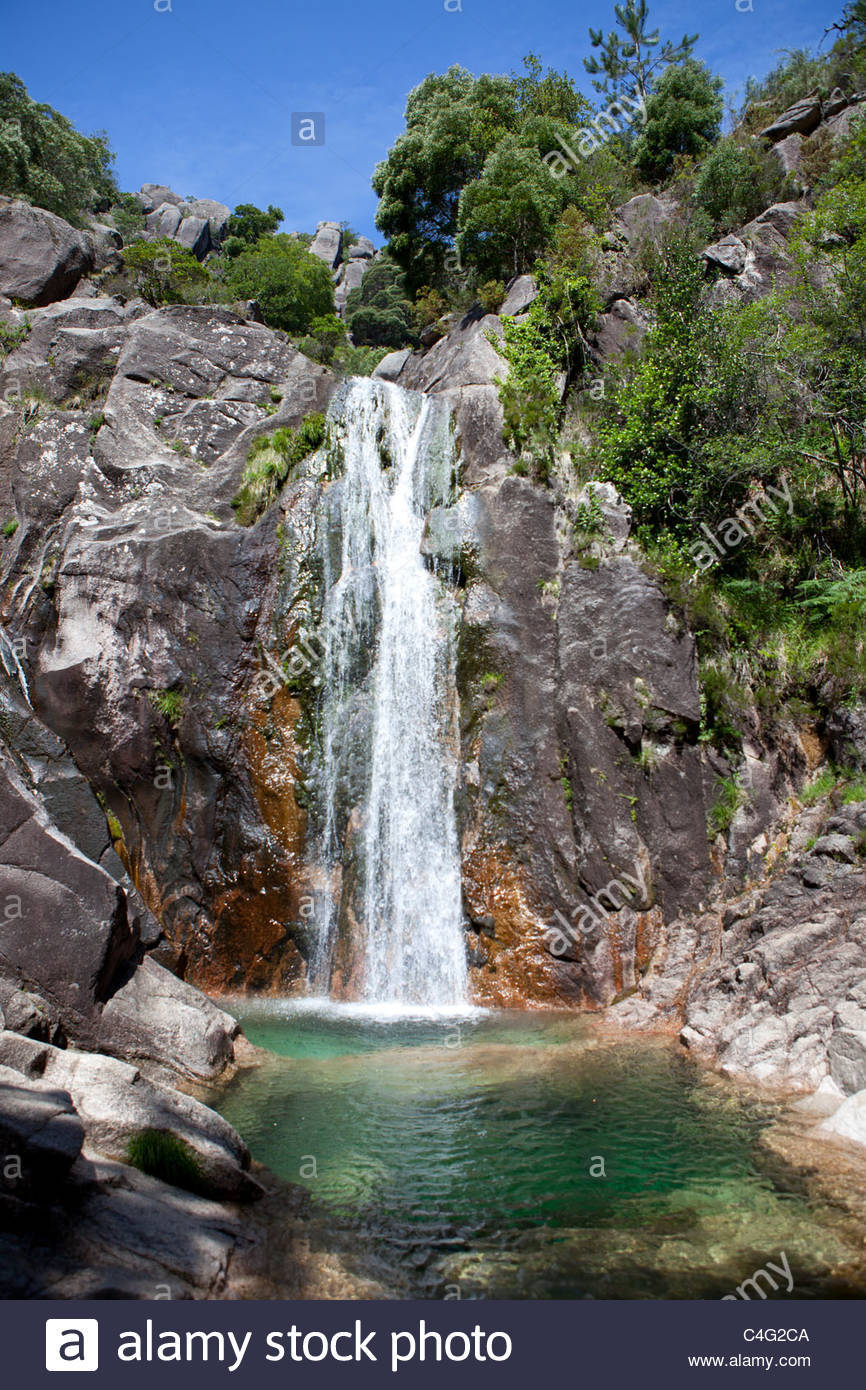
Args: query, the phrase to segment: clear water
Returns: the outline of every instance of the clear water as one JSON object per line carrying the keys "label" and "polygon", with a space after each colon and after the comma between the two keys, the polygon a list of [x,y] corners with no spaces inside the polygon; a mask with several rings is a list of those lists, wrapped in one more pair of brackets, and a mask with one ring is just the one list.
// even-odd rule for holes
{"label": "clear water", "polygon": [[[461,924],[460,869],[454,800],[457,771],[457,704],[455,678],[455,609],[450,591],[426,566],[420,549],[428,510],[451,496],[453,449],[447,408],[425,396],[369,379],[354,379],[332,414],[332,427],[343,456],[343,475],[328,495],[323,542],[325,596],[322,625],[324,653],[321,752],[315,777],[322,818],[320,845],[322,891],[317,902],[318,942],[311,975],[316,989],[327,996],[339,974],[341,995],[370,1001],[438,1005],[456,1004],[466,998],[466,960]],[[345,806],[347,784],[355,784],[357,807]]]}
{"label": "clear water", "polygon": [[831,1209],[821,1210],[766,1171],[758,1136],[775,1113],[700,1070],[675,1047],[649,1039],[639,1045],[605,1041],[574,1015],[457,1013],[398,1018],[359,1008],[281,1003],[239,1010],[249,1038],[275,1055],[262,1067],[237,1077],[217,1105],[245,1137],[256,1157],[285,1179],[307,1186],[327,1235],[361,1271],[374,1267],[387,1293],[443,1297],[719,1297],[785,1250],[796,1274],[798,1297],[864,1294],[861,1241]]}

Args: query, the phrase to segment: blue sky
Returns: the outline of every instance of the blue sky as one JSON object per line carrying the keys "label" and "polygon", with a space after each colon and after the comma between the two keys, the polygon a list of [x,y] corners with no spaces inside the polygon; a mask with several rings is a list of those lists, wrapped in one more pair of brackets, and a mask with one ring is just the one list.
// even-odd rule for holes
{"label": "blue sky", "polygon": [[[136,190],[144,181],[168,183],[180,194],[283,207],[287,229],[312,230],[319,219],[345,220],[376,239],[370,173],[401,129],[406,92],[426,75],[458,62],[473,71],[511,71],[531,49],[547,64],[567,71],[589,93],[581,58],[589,51],[587,28],[611,26],[613,0],[592,0],[581,6],[559,0],[460,0],[463,11],[445,10],[445,0],[200,0],[36,0],[15,6],[4,0],[1,67],[18,73],[35,99],[53,104],[85,132],[105,128],[114,147],[120,187]],[[751,0],[753,11],[738,11],[734,0],[661,0],[650,7],[663,38],[679,39],[684,30],[701,31],[696,53],[734,89],[774,65],[778,50],[817,46],[827,25],[838,17],[844,0]],[[292,111],[325,112],[327,137],[322,148],[294,147],[290,141]]]}

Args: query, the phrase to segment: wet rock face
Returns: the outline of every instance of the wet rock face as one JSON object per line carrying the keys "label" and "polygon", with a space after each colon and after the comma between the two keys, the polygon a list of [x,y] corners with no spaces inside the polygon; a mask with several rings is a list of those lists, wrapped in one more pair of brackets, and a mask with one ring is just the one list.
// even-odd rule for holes
{"label": "wet rock face", "polygon": [[[667,916],[696,905],[709,877],[701,764],[696,745],[699,718],[694,645],[690,635],[679,630],[657,585],[615,547],[596,567],[585,568],[558,535],[553,499],[548,492],[517,476],[473,494],[479,514],[476,574],[467,585],[461,632],[459,670],[466,776],[463,806],[464,846],[470,881],[467,894],[476,915],[489,910],[497,927],[490,960],[478,973],[478,992],[603,1004],[633,987],[646,965],[660,910]],[[507,938],[500,938],[496,883],[510,875]]]}
{"label": "wet rock face", "polygon": [[[214,988],[288,983],[279,948],[293,957],[280,903],[296,873],[291,842],[264,809],[254,731],[262,703],[255,692],[264,652],[274,650],[271,611],[279,549],[274,512],[250,530],[237,526],[231,507],[252,439],[324,408],[335,383],[327,371],[308,362],[279,335],[223,309],[181,307],[123,317],[86,299],[79,312],[109,316],[110,331],[119,347],[104,396],[84,410],[42,408],[25,430],[12,408],[0,475],[0,489],[12,499],[19,525],[3,556],[9,630],[16,635],[34,707],[44,724],[63,740],[117,822],[125,862],[166,936],[158,950],[165,964]],[[53,366],[53,398],[64,397],[64,371]]]}

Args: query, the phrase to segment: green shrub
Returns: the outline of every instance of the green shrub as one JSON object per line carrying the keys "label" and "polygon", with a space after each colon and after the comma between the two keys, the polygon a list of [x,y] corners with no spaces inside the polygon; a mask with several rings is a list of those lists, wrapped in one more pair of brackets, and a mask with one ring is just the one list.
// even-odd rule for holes
{"label": "green shrub", "polygon": [[329,365],[332,364],[341,347],[347,346],[347,336],[345,324],[335,313],[315,317],[310,325],[308,332],[298,339],[298,349],[313,361]]}
{"label": "green shrub", "polygon": [[201,1193],[207,1189],[202,1176],[199,1159],[192,1148],[181,1138],[167,1131],[150,1128],[136,1133],[130,1138],[127,1151],[127,1162],[141,1171],[173,1186],[195,1193]]}
{"label": "green shrub", "polygon": [[284,234],[262,237],[229,262],[223,275],[223,285],[229,299],[256,299],[267,324],[291,334],[308,333],[313,319],[333,314],[333,286],[330,272],[324,262],[309,253],[299,240]]}
{"label": "green shrub", "polygon": [[781,196],[785,180],[779,161],[771,151],[766,151],[756,140],[745,144],[729,138],[719,142],[702,163],[695,183],[694,200],[712,220],[717,230],[726,231],[750,221]]}
{"label": "green shrub", "polygon": [[16,532],[19,526],[18,520],[14,518],[9,518],[2,526],[2,534],[4,538],[11,538]]}
{"label": "green shrub", "polygon": [[715,800],[710,810],[708,820],[708,832],[713,836],[719,833],[724,834],[729,830],[739,809],[748,799],[736,776],[717,779]]}
{"label": "green shrub", "polygon": [[148,696],[154,706],[158,711],[170,724],[175,725],[179,722],[183,711],[184,695],[182,691],[177,689],[166,689],[148,691]]}
{"label": "green shrub", "polygon": [[190,252],[169,238],[165,237],[149,242],[137,241],[123,249],[123,261],[138,293],[153,306],[178,303],[195,303],[201,298],[209,283],[209,274]]}
{"label": "green shrub", "polygon": [[[346,303],[346,323],[356,345],[386,347],[390,350],[417,344],[417,336],[414,330],[413,307],[407,295],[401,270],[386,256],[382,256],[368,269],[360,286],[349,293]],[[443,301],[440,313],[445,310]]]}
{"label": "green shrub", "polygon": [[139,234],[144,232],[146,224],[146,218],[144,212],[134,194],[124,191],[110,210],[113,224],[122,237],[124,244],[128,244]]}
{"label": "green shrub", "polygon": [[831,792],[838,782],[838,776],[832,768],[827,768],[800,791],[800,800],[806,806],[812,806]]}
{"label": "green shrub", "polygon": [[271,436],[260,436],[250,448],[239,491],[232,503],[238,521],[241,525],[250,526],[273,504],[292,470],[326,441],[326,418],[318,412],[307,417],[297,429],[280,428]]}
{"label": "green shrub", "polygon": [[271,205],[265,211],[252,204],[237,205],[227,222],[227,236],[234,244],[233,250],[228,254],[239,254],[245,247],[254,245],[260,238],[274,235],[284,218],[284,214],[281,208]]}

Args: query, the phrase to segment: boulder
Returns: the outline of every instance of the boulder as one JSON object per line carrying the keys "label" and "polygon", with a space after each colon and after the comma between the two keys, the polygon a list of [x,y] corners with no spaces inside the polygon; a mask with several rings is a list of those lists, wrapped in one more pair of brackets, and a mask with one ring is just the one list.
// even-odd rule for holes
{"label": "boulder", "polygon": [[189,250],[200,260],[204,259],[211,247],[210,223],[208,219],[203,217],[190,216],[183,218],[175,234],[175,239],[183,246]]}
{"label": "boulder", "polygon": [[866,1089],[861,1091],[848,1097],[829,1118],[825,1120],[818,1126],[817,1133],[832,1137],[846,1139],[866,1146]]}
{"label": "boulder", "polygon": [[188,1146],[197,1165],[200,1190],[206,1195],[220,1199],[247,1200],[260,1195],[260,1189],[247,1172],[251,1155],[237,1133],[223,1118],[197,1100],[156,1081],[147,1080],[136,1067],[110,1057],[45,1046],[42,1073],[43,1083],[68,1092],[84,1127],[88,1146],[104,1156],[124,1162],[129,1161],[130,1143],[149,1130],[173,1134]]}
{"label": "boulder", "polygon": [[49,823],[40,805],[5,759],[0,780],[0,887],[7,909],[0,924],[0,969],[8,976],[36,986],[52,1007],[59,1011],[70,1034],[90,1045],[95,1041],[100,1008],[113,991],[125,966],[131,961],[138,943],[128,915],[125,894],[108,874],[86,858]]}
{"label": "boulder", "polygon": [[231,212],[227,206],[217,201],[209,199],[195,199],[185,205],[187,216],[206,219],[209,224],[211,241],[215,245],[221,243],[227,235],[227,225]]}
{"label": "boulder", "polygon": [[182,213],[176,204],[164,202],[146,217],[146,231],[156,237],[174,237],[177,232],[182,220]]}
{"label": "boulder", "polygon": [[468,386],[487,385],[508,375],[508,363],[490,341],[491,335],[501,340],[503,335],[501,320],[496,316],[474,311],[463,317],[456,329],[442,338],[424,355],[407,362],[400,384],[410,388],[433,392],[448,391]]}
{"label": "boulder", "polygon": [[411,348],[405,348],[388,353],[378,364],[371,374],[374,378],[394,382],[398,380],[403,369],[412,355]]}
{"label": "boulder", "polygon": [[376,254],[376,249],[371,240],[361,235],[353,242],[348,251],[348,255],[349,259],[372,259]]}
{"label": "boulder", "polygon": [[5,197],[0,199],[0,292],[27,305],[44,305],[67,297],[85,274],[94,268],[94,253],[85,235],[77,231],[61,218],[41,208]]}
{"label": "boulder", "polygon": [[625,242],[631,255],[638,254],[648,243],[657,244],[665,227],[674,219],[678,211],[678,205],[671,199],[647,193],[636,196],[615,210],[614,227]]}
{"label": "boulder", "polygon": [[600,315],[596,328],[589,335],[589,343],[602,361],[618,361],[627,353],[636,353],[640,351],[649,326],[646,316],[634,301],[627,299],[615,299],[606,313]]}
{"label": "boulder", "polygon": [[500,317],[518,316],[526,311],[539,294],[537,283],[534,276],[527,274],[514,277],[508,284],[506,290],[506,296],[498,312]]}
{"label": "boulder", "polygon": [[180,207],[186,200],[164,185],[148,183],[142,185],[139,197],[144,211],[147,213],[151,212],[161,205],[170,204]]}
{"label": "boulder", "polygon": [[16,1196],[19,1183],[22,1195],[40,1193],[53,1197],[57,1184],[63,1181],[79,1155],[84,1138],[84,1126],[75,1111],[71,1096],[66,1090],[37,1078],[27,1077],[5,1065],[0,1065],[0,1152],[3,1156],[3,1168],[11,1170],[10,1158],[14,1155],[20,1159],[21,1178],[3,1176],[2,1185],[11,1189]]}
{"label": "boulder", "polygon": [[852,706],[842,705],[828,715],[827,730],[829,741],[829,756],[838,764],[856,771],[866,771],[866,709],[862,706]]}
{"label": "boulder", "polygon": [[703,251],[702,256],[710,265],[715,266],[730,274],[740,274],[744,269],[746,264],[747,252],[746,246],[737,236],[730,234],[709,246]]}
{"label": "boulder", "polygon": [[108,268],[117,268],[120,264],[120,253],[123,243],[122,235],[113,227],[91,219],[88,229],[85,234],[92,251],[94,269],[98,271]]}
{"label": "boulder", "polygon": [[760,132],[761,137],[772,143],[783,139],[795,132],[805,135],[811,134],[822,121],[822,106],[819,97],[807,97],[797,102],[780,115],[768,126]]}
{"label": "boulder", "polygon": [[332,269],[336,269],[341,260],[342,242],[342,231],[339,222],[325,222],[318,223],[317,233],[309,248],[309,252],[325,262]]}
{"label": "boulder", "polygon": [[238,1034],[238,1023],[203,995],[149,958],[145,958],[126,983],[112,995],[103,1008],[99,1025],[99,1047],[115,1056],[153,1060],[199,1080],[211,1080],[220,1074],[233,1056],[233,1040]]}

